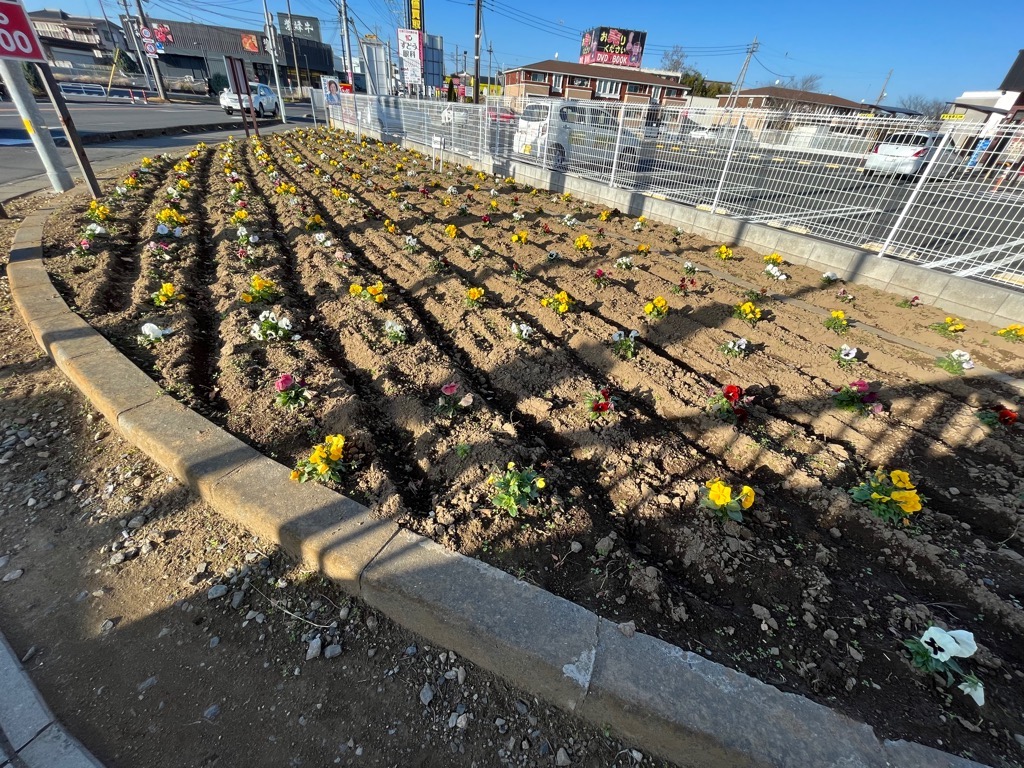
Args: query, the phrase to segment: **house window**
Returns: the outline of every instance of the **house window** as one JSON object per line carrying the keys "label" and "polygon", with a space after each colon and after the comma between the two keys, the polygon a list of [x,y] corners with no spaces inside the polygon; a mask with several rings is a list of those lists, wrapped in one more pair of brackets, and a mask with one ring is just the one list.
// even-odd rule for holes
{"label": "house window", "polygon": [[663,88],[661,86],[657,86],[653,88],[653,93],[652,98],[656,101],[661,101],[662,92]]}
{"label": "house window", "polygon": [[627,93],[637,94],[641,94],[646,92],[646,86],[640,84],[630,83],[627,86]]}
{"label": "house window", "polygon": [[563,87],[563,75],[558,74],[554,74],[552,77],[551,90],[555,92],[561,92]]}
{"label": "house window", "polygon": [[537,83],[543,83],[547,81],[546,73],[538,72],[530,72],[530,81]]}
{"label": "house window", "polygon": [[666,98],[676,98],[680,95],[678,89],[667,89],[666,94]]}
{"label": "house window", "polygon": [[573,77],[571,80],[571,86],[576,87],[589,88],[590,83],[589,78]]}
{"label": "house window", "polygon": [[620,81],[598,79],[596,87],[596,93],[599,97],[610,98],[619,98],[621,90],[621,85]]}

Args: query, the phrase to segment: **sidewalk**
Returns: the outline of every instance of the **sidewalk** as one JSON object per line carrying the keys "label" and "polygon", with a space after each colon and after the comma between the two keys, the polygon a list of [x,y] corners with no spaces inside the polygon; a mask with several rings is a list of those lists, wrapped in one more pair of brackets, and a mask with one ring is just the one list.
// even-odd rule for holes
{"label": "sidewalk", "polygon": [[72,736],[57,722],[30,679],[5,637],[0,632],[0,708],[0,768],[103,768],[101,764]]}

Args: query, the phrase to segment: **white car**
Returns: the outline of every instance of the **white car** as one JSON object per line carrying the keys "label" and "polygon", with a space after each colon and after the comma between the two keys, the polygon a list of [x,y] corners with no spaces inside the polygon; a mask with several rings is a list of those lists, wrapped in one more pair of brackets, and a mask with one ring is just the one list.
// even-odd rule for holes
{"label": "white car", "polygon": [[250,93],[239,95],[231,92],[229,88],[222,91],[219,99],[220,105],[225,111],[227,115],[232,115],[235,110],[244,110],[248,112],[251,103],[257,117],[262,118],[268,114],[273,117],[277,116],[280,109],[278,98],[267,85],[250,81],[249,85]]}
{"label": "white car", "polygon": [[[932,131],[912,131],[890,135],[875,145],[864,161],[864,175],[869,176],[876,172],[884,174],[903,175],[913,175],[919,173],[935,157],[942,139],[942,134]],[[936,161],[930,177],[948,176],[960,167],[963,159],[951,144],[947,143]]]}
{"label": "white car", "polygon": [[655,120],[646,118],[640,123],[620,129],[617,117],[605,108],[584,101],[570,101],[529,103],[520,115],[513,139],[513,149],[516,154],[534,158],[545,166],[563,172],[573,165],[594,167],[605,170],[615,166],[626,172],[642,171],[649,168],[654,156],[659,129]]}

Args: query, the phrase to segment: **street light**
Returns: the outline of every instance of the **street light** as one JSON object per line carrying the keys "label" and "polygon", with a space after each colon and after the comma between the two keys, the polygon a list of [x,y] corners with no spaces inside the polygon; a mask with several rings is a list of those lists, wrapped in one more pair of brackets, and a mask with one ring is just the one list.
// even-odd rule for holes
{"label": "street light", "polygon": [[307,73],[307,78],[309,86],[312,91],[313,85],[310,69],[308,62],[308,55],[304,53],[303,58],[305,62]]}

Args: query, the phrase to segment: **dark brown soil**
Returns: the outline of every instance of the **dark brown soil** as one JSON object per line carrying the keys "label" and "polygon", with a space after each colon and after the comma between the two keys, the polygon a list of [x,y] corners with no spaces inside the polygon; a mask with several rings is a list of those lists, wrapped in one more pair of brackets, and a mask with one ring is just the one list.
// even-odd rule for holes
{"label": "dark brown soil", "polygon": [[[156,264],[145,252],[171,171],[167,162],[115,218],[132,221],[93,264],[66,254],[82,205],[68,205],[49,230],[49,267],[84,314],[169,390],[268,454],[293,464],[326,434],[343,433],[357,466],[338,489],[405,525],[618,621],[635,620],[638,628],[868,722],[886,737],[911,739],[996,765],[1022,762],[1024,544],[1022,430],[983,427],[978,410],[1016,404],[1021,394],[983,376],[954,377],[935,366],[933,357],[855,327],[841,338],[822,326],[829,310],[940,350],[967,349],[981,365],[1021,377],[1020,348],[977,323],[949,341],[927,327],[945,318],[941,308],[899,308],[900,297],[857,286],[822,286],[816,272],[785,264],[786,282],[769,281],[761,254],[737,247],[733,260],[719,260],[716,244],[611,212],[603,222],[596,207],[455,167],[434,174],[417,153],[336,134],[295,131],[254,144],[200,151],[180,210],[190,219],[172,261]],[[985,707],[913,669],[901,643],[934,623],[974,631],[981,650],[965,663],[986,685]],[[929,502],[906,529],[894,530],[851,502],[847,489],[876,467],[908,469]],[[515,519],[493,508],[487,479],[511,461],[540,469],[548,482],[541,502]],[[743,523],[723,522],[697,505],[701,486],[715,476],[754,487],[758,499]],[[709,394],[731,383],[752,394],[749,421],[738,429],[704,413]],[[249,264],[238,259],[226,166],[238,175],[258,242]],[[834,407],[832,390],[861,377],[878,389],[885,413],[865,417]],[[811,303],[825,312],[779,300],[760,302],[765,318],[753,328],[731,317],[745,284]],[[269,345],[250,338],[249,326],[264,308],[290,317],[302,341]],[[273,407],[273,382],[282,372],[303,376],[315,394],[310,407],[296,412]],[[452,380],[474,395],[473,405],[448,419],[434,408],[442,385]],[[274,281],[282,293],[271,303],[251,306],[238,300],[254,272]],[[618,401],[615,412],[591,421],[583,401],[605,386]],[[134,340],[146,320],[176,329],[171,339],[144,350]],[[610,351],[613,332],[640,330],[637,357],[622,361]],[[167,310],[154,308],[147,297],[169,279],[187,296]],[[350,297],[349,285],[382,283],[388,299],[379,306]],[[829,357],[842,342],[861,349],[867,357],[845,372]],[[726,273],[723,279],[699,271],[685,294],[675,294],[684,261]],[[741,335],[757,350],[747,358],[726,358],[718,348]],[[670,314],[659,322],[644,318],[644,305],[658,295],[667,298]],[[563,289],[577,302],[562,316],[540,302]],[[405,326],[407,344],[387,340],[385,320]],[[509,331],[510,323],[528,323],[537,332],[524,344]],[[469,287],[485,288],[482,307],[465,306]],[[610,273],[612,283],[599,288],[590,278],[597,267]],[[596,246],[584,254],[572,247],[582,233]],[[322,243],[308,226],[313,216],[323,218]],[[635,270],[614,268],[623,255],[633,255]],[[843,287],[855,300],[842,304],[836,295]],[[526,244],[511,243],[517,231],[527,231]]]}
{"label": "dark brown soil", "polygon": [[[450,766],[554,766],[559,749],[584,768],[668,765],[528,696],[451,652],[400,628],[243,530],[232,527],[119,437],[43,356],[12,308],[6,278],[0,275],[0,439],[27,429],[32,436],[0,451],[0,558],[10,557],[0,574],[23,570],[21,578],[0,584],[0,626],[56,716],[108,768],[347,766],[446,768]],[[17,222],[0,220],[0,265],[2,269]],[[11,214],[19,217],[42,201],[35,199],[7,205]],[[109,280],[113,297],[125,295],[134,280]],[[313,635],[321,636],[321,656],[305,659]],[[117,565],[110,558],[133,547],[141,551]],[[333,644],[341,645],[341,654],[328,660],[322,653]],[[428,707],[419,698],[426,683],[434,693]],[[222,584],[229,589],[223,597],[210,599],[210,590]]]}

